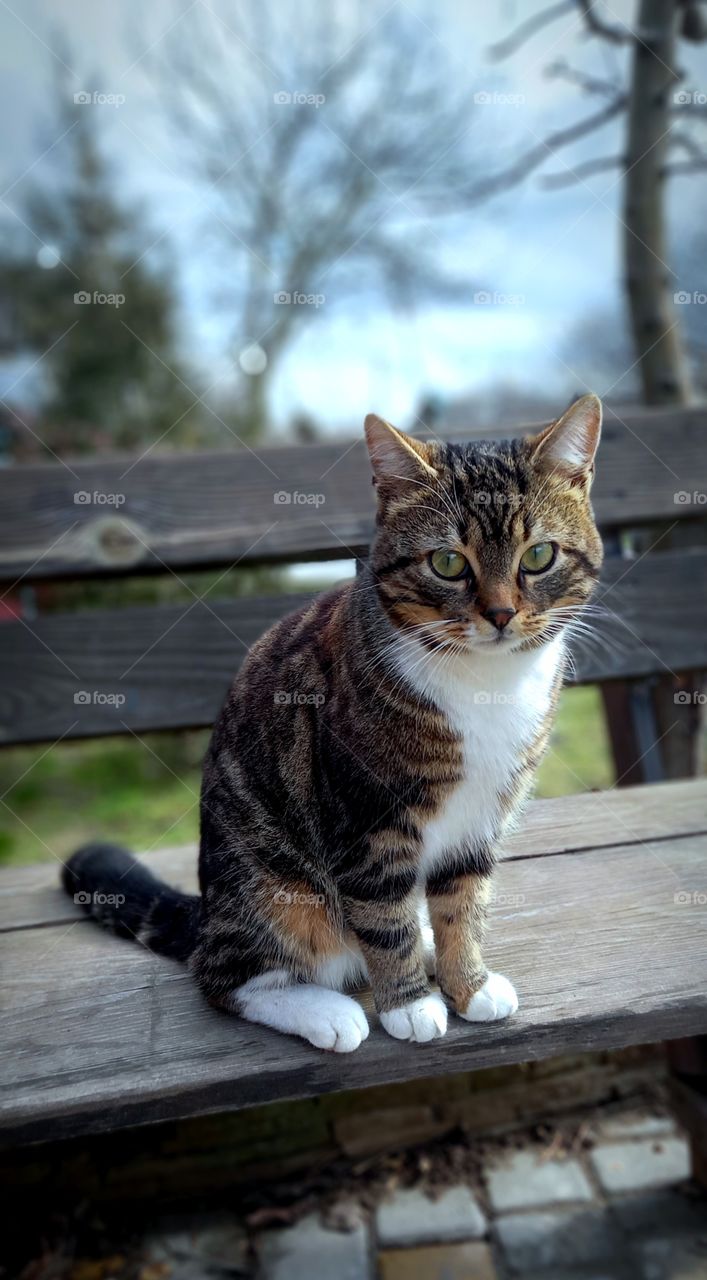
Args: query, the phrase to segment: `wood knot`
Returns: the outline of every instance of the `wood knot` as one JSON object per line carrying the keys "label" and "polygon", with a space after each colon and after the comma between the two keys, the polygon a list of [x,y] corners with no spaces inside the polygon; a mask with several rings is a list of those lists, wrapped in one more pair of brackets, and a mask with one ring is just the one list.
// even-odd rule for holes
{"label": "wood knot", "polygon": [[98,561],[102,564],[114,567],[128,567],[138,563],[148,554],[147,537],[137,524],[123,517],[112,515],[97,518],[84,531],[84,536],[89,540],[92,551]]}

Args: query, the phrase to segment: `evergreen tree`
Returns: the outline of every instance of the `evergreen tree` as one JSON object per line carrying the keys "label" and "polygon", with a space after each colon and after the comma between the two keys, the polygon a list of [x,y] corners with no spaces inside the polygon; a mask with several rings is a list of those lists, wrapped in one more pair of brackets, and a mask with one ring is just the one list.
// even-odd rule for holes
{"label": "evergreen tree", "polygon": [[[61,164],[28,189],[20,217],[31,232],[0,265],[0,273],[13,323],[15,349],[40,358],[42,440],[56,452],[135,447],[165,435],[164,447],[194,443],[198,435],[191,407],[196,398],[179,379],[184,376],[175,347],[175,290],[166,266],[152,262],[149,247],[156,237],[137,212],[116,198],[113,175],[100,150],[96,133],[98,111],[71,98],[60,113],[66,134],[57,152]],[[15,403],[21,413],[18,388]]]}

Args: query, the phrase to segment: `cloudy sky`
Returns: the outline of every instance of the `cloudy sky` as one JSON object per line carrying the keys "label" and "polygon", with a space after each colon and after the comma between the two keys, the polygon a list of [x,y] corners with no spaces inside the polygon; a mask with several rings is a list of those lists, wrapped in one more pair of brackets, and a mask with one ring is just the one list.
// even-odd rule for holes
{"label": "cloudy sky", "polygon": [[[497,301],[473,302],[473,292],[455,302],[428,301],[395,313],[378,297],[364,295],[322,310],[294,344],[277,373],[272,404],[281,423],[295,410],[307,410],[334,429],[353,429],[370,407],[406,423],[423,394],[472,395],[495,383],[564,395],[581,385],[587,366],[584,352],[568,353],[570,334],[582,318],[620,305],[621,190],[617,173],[608,172],[556,191],[544,190],[539,175],[460,218],[437,218],[421,232],[447,264],[463,263],[465,278]],[[195,5],[212,6],[225,23],[236,0],[120,0],[3,0],[0,21],[3,113],[2,170],[6,218],[21,212],[24,185],[61,163],[53,84],[60,62],[67,63],[74,92],[91,84],[126,100],[119,105],[97,105],[103,138],[125,198],[144,202],[159,242],[171,249],[178,267],[186,347],[200,365],[229,381],[240,353],[225,343],[223,315],[213,298],[228,301],[228,270],[206,245],[203,195],[187,174],[162,125],[148,66]],[[393,7],[447,63],[450,78],[460,89],[492,99],[475,104],[473,126],[481,163],[489,169],[528,149],[551,131],[596,110],[599,102],[545,71],[560,58],[596,75],[619,79],[625,69],[624,54],[588,41],[572,8],[500,63],[490,59],[489,48],[546,5],[535,0],[459,4],[449,0],[437,6],[397,2],[362,5],[362,30]],[[672,235],[685,240],[704,219],[705,179],[692,177],[673,180],[670,197]],[[621,150],[621,120],[547,162],[542,174]],[[682,46],[681,61],[691,88],[707,88],[704,46]],[[613,22],[628,21],[637,7],[632,0],[613,0],[604,13]],[[282,13],[299,11],[290,0],[281,0]],[[343,26],[351,22],[351,5],[341,8]]]}

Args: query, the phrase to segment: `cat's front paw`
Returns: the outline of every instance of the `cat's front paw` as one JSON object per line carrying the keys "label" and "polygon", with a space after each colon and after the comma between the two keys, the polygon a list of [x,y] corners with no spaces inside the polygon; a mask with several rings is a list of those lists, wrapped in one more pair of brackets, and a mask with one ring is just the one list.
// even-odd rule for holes
{"label": "cat's front paw", "polygon": [[447,1008],[443,1000],[439,995],[432,993],[400,1007],[380,1014],[381,1022],[387,1032],[395,1038],[420,1043],[428,1042],[444,1035],[447,1028]]}
{"label": "cat's front paw", "polygon": [[518,998],[514,988],[508,979],[500,974],[489,972],[484,985],[474,994],[464,1011],[459,1011],[461,1017],[473,1022],[489,1022],[504,1019],[518,1010]]}

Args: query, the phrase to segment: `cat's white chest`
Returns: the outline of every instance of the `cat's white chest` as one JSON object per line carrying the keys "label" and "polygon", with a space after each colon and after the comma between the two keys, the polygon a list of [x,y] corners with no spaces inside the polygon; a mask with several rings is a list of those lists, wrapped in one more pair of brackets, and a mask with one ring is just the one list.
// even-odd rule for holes
{"label": "cat's white chest", "polygon": [[560,639],[529,654],[475,655],[451,667],[440,662],[439,677],[433,680],[427,671],[426,690],[462,737],[464,761],[464,780],[451,792],[444,804],[424,828],[421,873],[427,875],[445,855],[471,841],[491,844],[498,836],[505,814],[502,798],[511,785],[526,750],[531,746],[549,709],[558,668],[562,660],[562,643]]}

